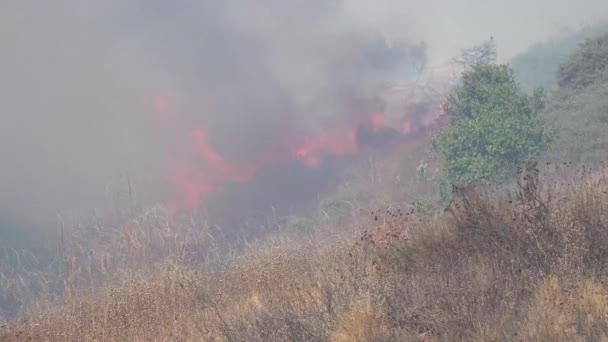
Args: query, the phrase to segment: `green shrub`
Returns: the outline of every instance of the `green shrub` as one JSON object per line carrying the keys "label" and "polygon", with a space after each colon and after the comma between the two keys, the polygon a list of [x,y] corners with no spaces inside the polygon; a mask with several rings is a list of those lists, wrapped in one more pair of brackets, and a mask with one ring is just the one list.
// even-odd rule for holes
{"label": "green shrub", "polygon": [[418,198],[413,202],[413,206],[416,212],[416,213],[424,215],[432,214],[436,209],[435,205],[434,204],[431,200],[424,198]]}
{"label": "green shrub", "polygon": [[443,156],[445,163],[446,180],[453,184],[466,184],[483,180],[495,180],[509,174],[513,165],[536,157],[549,146],[550,136],[537,115],[544,105],[544,93],[540,90],[535,90],[534,95],[529,96],[522,91],[514,79],[512,70],[506,65],[483,64],[475,66],[470,70],[465,72],[460,83],[448,100],[446,112],[452,123],[435,141],[435,146]]}

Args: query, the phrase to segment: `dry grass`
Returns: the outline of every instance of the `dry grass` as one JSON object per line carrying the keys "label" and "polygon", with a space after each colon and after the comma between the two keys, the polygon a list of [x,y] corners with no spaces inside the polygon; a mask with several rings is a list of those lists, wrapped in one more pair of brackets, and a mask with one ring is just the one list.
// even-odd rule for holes
{"label": "dry grass", "polygon": [[523,326],[527,334],[527,339],[538,341],[608,341],[608,290],[604,284],[592,279],[580,279],[569,281],[560,279],[554,276],[548,276],[540,287],[534,297],[528,310],[528,316]]}
{"label": "dry grass", "polygon": [[[256,245],[241,251],[224,262],[208,261],[226,253],[199,251],[214,249],[213,239],[204,226],[191,225],[176,231],[157,217],[142,216],[138,222],[111,237],[87,239],[88,247],[71,247],[77,240],[64,242],[74,261],[67,262],[66,273],[71,282],[61,303],[54,303],[20,320],[6,322],[0,329],[0,340],[69,341],[129,341],[353,341],[569,341],[608,340],[608,272],[608,172],[585,170],[553,182],[540,177],[537,169],[522,171],[518,184],[497,194],[475,194],[458,200],[432,218],[423,218],[406,208],[373,211],[360,218],[360,225],[368,228],[328,244],[302,243],[288,239]],[[186,238],[170,238],[180,234]]]}

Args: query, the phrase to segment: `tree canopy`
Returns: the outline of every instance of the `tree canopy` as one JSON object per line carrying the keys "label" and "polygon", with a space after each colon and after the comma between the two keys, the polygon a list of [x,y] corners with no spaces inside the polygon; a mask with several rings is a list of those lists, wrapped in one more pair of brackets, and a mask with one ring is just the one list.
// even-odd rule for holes
{"label": "tree canopy", "polygon": [[544,92],[538,88],[531,97],[523,92],[514,79],[513,72],[508,65],[478,64],[473,66],[463,74],[461,81],[449,98],[446,107],[446,113],[452,122],[451,126],[441,133],[434,144],[444,158],[447,181],[453,184],[466,184],[482,180],[493,180],[508,175],[515,164],[534,158],[547,148],[551,139],[537,115],[544,105]]}

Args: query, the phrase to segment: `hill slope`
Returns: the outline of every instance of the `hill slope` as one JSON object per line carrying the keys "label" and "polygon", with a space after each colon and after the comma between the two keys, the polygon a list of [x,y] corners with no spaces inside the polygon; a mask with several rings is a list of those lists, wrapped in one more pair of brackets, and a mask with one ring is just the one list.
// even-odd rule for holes
{"label": "hill slope", "polygon": [[593,38],[608,32],[608,23],[602,22],[586,28],[546,42],[536,44],[532,46],[525,52],[515,57],[511,63],[517,79],[525,90],[530,91],[537,87],[541,87],[548,90],[554,90],[557,86],[557,74],[561,65],[566,62],[571,54],[575,52],[581,43],[588,39]]}
{"label": "hill slope", "polygon": [[307,246],[287,243],[256,249],[226,264],[223,269],[190,267],[181,259],[152,271],[126,271],[117,284],[102,289],[68,296],[64,304],[46,313],[0,326],[0,340],[71,341],[94,340],[115,341],[127,339],[134,341],[164,340],[269,341],[447,341],[470,340],[579,341],[608,339],[608,285],[603,281],[608,275],[608,175],[605,171],[570,173],[554,169],[549,178],[539,177],[539,170],[532,169],[522,173],[519,183],[508,191],[463,198],[436,217],[427,219],[398,210],[374,212],[362,224],[369,228],[361,235],[328,245]]}
{"label": "hill slope", "polygon": [[562,159],[578,163],[588,163],[595,164],[608,159],[608,94],[608,34],[586,41],[561,67],[557,76],[559,87],[553,94],[543,115],[546,121],[552,124],[558,134],[558,138],[551,158]]}

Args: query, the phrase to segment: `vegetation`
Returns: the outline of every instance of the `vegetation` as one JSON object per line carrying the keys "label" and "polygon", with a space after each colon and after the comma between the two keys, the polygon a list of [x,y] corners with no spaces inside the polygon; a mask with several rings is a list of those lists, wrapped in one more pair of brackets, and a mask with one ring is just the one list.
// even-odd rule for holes
{"label": "vegetation", "polygon": [[546,42],[536,44],[532,46],[525,52],[515,57],[511,62],[516,79],[521,85],[524,90],[529,92],[536,88],[541,88],[551,91],[555,90],[558,85],[558,79],[557,75],[561,65],[565,63],[574,52],[578,49],[579,45],[588,40],[608,32],[608,22],[600,22],[578,30],[569,32]]}
{"label": "vegetation", "polygon": [[550,136],[537,115],[544,105],[544,93],[540,90],[535,91],[533,96],[526,95],[515,82],[512,71],[507,65],[477,64],[463,74],[462,80],[448,100],[446,113],[453,123],[439,137],[436,143],[437,148],[444,158],[447,181],[453,184],[467,184],[484,180],[486,181],[499,179],[510,173],[514,164],[521,163],[536,157],[548,147]]}
{"label": "vegetation", "polygon": [[489,39],[481,44],[467,49],[462,49],[460,57],[454,59],[453,62],[460,65],[465,68],[468,68],[474,66],[486,64],[492,64],[496,62],[497,58],[497,50],[496,43],[493,36]]}
{"label": "vegetation", "polygon": [[[258,246],[218,267],[195,254],[204,245],[182,245],[169,264],[162,263],[146,271],[122,267],[122,273],[117,282],[90,292],[74,292],[66,297],[63,304],[49,313],[33,314],[29,319],[2,325],[0,339],[41,341],[122,340],[127,336],[133,341],[164,340],[269,341],[453,341],[457,340],[504,341],[587,341],[607,338],[608,288],[603,280],[608,274],[608,221],[607,172],[583,170],[575,174],[552,170],[544,179],[537,168],[523,171],[516,186],[491,195],[473,195],[456,203],[431,220],[423,220],[411,212],[397,209],[370,213],[364,224],[367,228],[354,236],[325,245],[289,244]],[[144,243],[150,236],[130,241],[132,257],[139,261],[147,253],[151,258],[154,244]],[[101,271],[101,254],[88,260],[95,273]],[[115,242],[125,238],[116,234]]]}
{"label": "vegetation", "polygon": [[601,81],[605,81],[608,70],[608,34],[594,39],[588,40],[569,58],[565,64],[561,65],[558,75],[558,85],[563,88],[569,88],[577,90],[585,89],[587,87]]}
{"label": "vegetation", "polygon": [[542,112],[542,117],[551,124],[558,134],[553,151],[548,157],[554,160],[567,160],[575,163],[597,165],[608,158],[608,94],[608,34],[586,42],[561,68],[557,77],[559,81],[559,87],[548,102],[546,110]]}
{"label": "vegetation", "polygon": [[[334,195],[320,202],[317,214],[309,217],[271,217],[261,239],[236,243],[234,238],[194,217],[172,219],[160,208],[144,210],[122,225],[99,218],[62,223],[58,256],[47,266],[22,251],[4,249],[0,259],[0,305],[7,315],[21,309],[21,317],[0,323],[0,340],[47,341],[336,341],[608,341],[608,165],[600,163],[607,153],[608,95],[608,35],[586,42],[558,71],[559,88],[546,100],[541,90],[528,96],[519,86],[509,66],[486,63],[493,58],[491,45],[482,45],[483,54],[468,53],[467,69],[445,108],[452,122],[434,142],[444,160],[421,154],[425,146],[413,145],[405,158],[373,155]],[[466,184],[480,180],[498,180],[496,188],[485,187],[483,191],[459,191],[448,206],[437,205],[434,183],[444,171],[443,184]],[[545,155],[553,128],[558,133],[555,148]],[[561,162],[528,163],[525,167],[513,166],[537,157]],[[594,168],[574,164],[593,160]]]}

